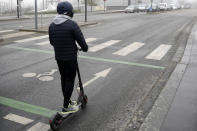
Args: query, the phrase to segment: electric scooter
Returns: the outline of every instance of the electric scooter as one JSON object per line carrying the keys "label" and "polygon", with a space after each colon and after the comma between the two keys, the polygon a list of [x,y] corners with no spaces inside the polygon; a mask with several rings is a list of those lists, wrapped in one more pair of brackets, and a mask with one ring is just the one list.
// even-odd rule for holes
{"label": "electric scooter", "polygon": [[[80,73],[78,63],[77,64],[77,73],[79,82],[78,83],[78,87],[75,89],[73,89],[78,91],[76,91],[77,93],[77,105],[79,108],[80,109],[86,108],[85,107],[88,101],[88,97],[87,96],[84,92],[83,86]],[[55,131],[59,130],[59,129],[61,126],[64,120],[74,113],[68,113],[66,114],[62,112],[57,112],[55,116],[51,119],[49,121],[50,126],[53,131]],[[77,113],[76,111],[75,113]]]}

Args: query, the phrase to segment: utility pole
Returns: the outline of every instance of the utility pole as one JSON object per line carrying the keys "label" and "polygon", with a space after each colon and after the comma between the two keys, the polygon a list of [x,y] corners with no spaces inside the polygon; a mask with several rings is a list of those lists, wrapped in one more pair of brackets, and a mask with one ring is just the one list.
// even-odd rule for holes
{"label": "utility pole", "polygon": [[12,0],[11,1],[11,9],[13,12],[12,4],[13,6]]}
{"label": "utility pole", "polygon": [[38,25],[37,12],[37,0],[35,0],[35,29],[38,29]]}
{"label": "utility pole", "polygon": [[87,22],[87,0],[85,0],[85,22]]}
{"label": "utility pole", "polygon": [[43,3],[43,11],[45,8],[44,6],[45,4],[44,0],[43,0],[42,5]]}
{"label": "utility pole", "polygon": [[78,1],[78,11],[79,9],[79,0]]}
{"label": "utility pole", "polygon": [[128,5],[132,4],[131,3],[131,0],[128,0]]}
{"label": "utility pole", "polygon": [[92,0],[91,1],[91,13],[92,11],[92,4],[93,4]]}
{"label": "utility pole", "polygon": [[105,11],[105,1],[107,0],[104,0],[104,13]]}
{"label": "utility pole", "polygon": [[151,0],[151,11],[152,13],[152,8],[153,0]]}
{"label": "utility pole", "polygon": [[23,0],[19,0],[19,13],[21,17],[22,15],[22,9],[21,4]]}
{"label": "utility pole", "polygon": [[17,0],[17,17],[19,20],[19,0]]}

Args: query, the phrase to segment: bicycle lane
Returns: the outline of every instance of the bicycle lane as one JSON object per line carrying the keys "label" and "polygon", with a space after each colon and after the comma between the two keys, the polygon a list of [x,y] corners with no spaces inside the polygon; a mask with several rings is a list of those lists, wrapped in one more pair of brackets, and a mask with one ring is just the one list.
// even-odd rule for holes
{"label": "bicycle lane", "polygon": [[[36,53],[35,50],[30,50],[14,49],[3,47],[0,50],[11,52],[9,55],[2,56],[1,59],[6,60],[7,66],[18,59],[23,60],[23,62],[19,62],[14,66],[14,70],[6,69],[11,67],[4,66],[5,70],[1,72],[0,86],[1,84],[0,93],[1,98],[0,100],[0,104],[5,106],[1,106],[2,117],[6,115],[11,112],[13,113],[17,112],[17,114],[23,116],[27,116],[34,120],[43,122],[48,123],[46,117],[50,117],[57,110],[62,106],[62,97],[60,85],[60,77],[57,71],[57,66],[55,61],[52,55],[52,52],[48,51],[42,52],[38,49]],[[120,95],[122,95],[129,90],[128,88],[122,89],[124,90],[118,88],[121,87],[121,83],[127,83],[134,75],[132,74],[138,74],[143,71],[150,72],[150,70],[156,70],[157,73],[161,71],[162,67],[132,63],[115,60],[100,58],[84,56],[80,56],[79,62],[82,75],[82,78],[84,83],[90,80],[94,77],[94,74],[107,69],[112,68],[110,72],[106,78],[100,78],[86,87],[85,90],[87,93],[90,100],[89,104],[90,109],[90,113],[93,121],[99,115],[92,112],[96,111],[101,112],[105,111],[101,109],[95,109],[95,103],[99,105],[102,103],[98,103],[98,96],[102,94],[99,94],[104,91],[108,91],[112,93],[110,97],[108,96],[103,97],[101,102],[103,102],[105,97],[106,101],[102,105],[108,105],[118,99]],[[127,79],[121,80],[123,82],[117,82],[120,76],[126,75]],[[28,126],[20,126],[19,129],[28,129],[32,124]],[[44,74],[51,74],[43,79],[40,76]],[[33,55],[35,56],[29,60],[28,56],[32,56]],[[43,56],[45,54],[46,56],[40,58],[40,52]],[[87,119],[87,116],[82,115],[82,118]],[[132,73],[125,73],[129,70]],[[152,80],[148,83],[151,84]],[[127,85],[129,87],[133,85]],[[136,84],[135,88],[138,86]],[[3,125],[8,125],[4,123]],[[11,109],[13,108],[18,110]],[[39,60],[44,59],[46,60]]]}

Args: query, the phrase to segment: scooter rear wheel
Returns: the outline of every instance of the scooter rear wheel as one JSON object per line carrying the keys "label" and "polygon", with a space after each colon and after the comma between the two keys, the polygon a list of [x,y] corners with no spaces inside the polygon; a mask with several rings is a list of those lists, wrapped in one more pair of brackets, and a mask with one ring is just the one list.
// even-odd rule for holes
{"label": "scooter rear wheel", "polygon": [[87,95],[84,95],[83,98],[81,107],[84,108],[85,108],[88,101],[88,99]]}
{"label": "scooter rear wheel", "polygon": [[50,119],[49,123],[52,130],[55,131],[59,130],[60,127],[62,122],[62,116],[61,115],[57,113],[52,121]]}

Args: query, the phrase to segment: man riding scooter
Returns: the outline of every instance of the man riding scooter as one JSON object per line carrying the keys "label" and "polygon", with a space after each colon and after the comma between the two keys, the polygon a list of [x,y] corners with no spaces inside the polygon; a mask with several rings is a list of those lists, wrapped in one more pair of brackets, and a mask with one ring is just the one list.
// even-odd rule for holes
{"label": "man riding scooter", "polygon": [[75,78],[76,74],[77,64],[77,56],[78,48],[76,44],[76,42],[78,43],[82,50],[82,51],[87,52],[88,50],[88,45],[87,45],[82,32],[77,24],[77,23],[72,20],[74,14],[72,5],[68,2],[60,2],[57,6],[57,10],[58,14],[50,25],[49,28],[49,37],[50,43],[54,48],[55,56],[61,77],[61,85],[64,98],[63,107],[62,111],[64,112],[73,113],[78,111],[79,109],[75,101],[70,100],[73,91]]}

